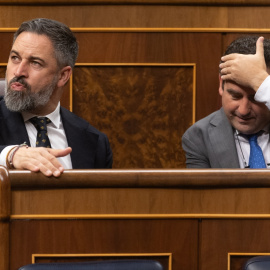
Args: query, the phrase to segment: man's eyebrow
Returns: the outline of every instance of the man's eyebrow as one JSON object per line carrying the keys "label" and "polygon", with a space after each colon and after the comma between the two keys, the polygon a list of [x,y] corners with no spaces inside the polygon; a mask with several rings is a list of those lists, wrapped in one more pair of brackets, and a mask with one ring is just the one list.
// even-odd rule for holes
{"label": "man's eyebrow", "polygon": [[45,63],[45,62],[42,58],[33,56],[29,57],[29,60],[32,61],[36,61],[37,60],[43,63],[44,65]]}
{"label": "man's eyebrow", "polygon": [[[244,95],[236,90],[229,88],[228,90],[227,88],[227,92],[231,95],[233,96],[237,96],[240,97]],[[254,99],[255,95],[255,93],[253,94],[249,94],[248,97]]]}
{"label": "man's eyebrow", "polygon": [[[45,62],[42,58],[34,56],[30,56],[29,59],[30,61],[34,61],[37,60],[43,63],[44,65],[45,63]],[[15,50],[11,50],[10,53],[10,55],[13,53],[19,56],[21,55]]]}
{"label": "man's eyebrow", "polygon": [[232,95],[243,95],[237,91],[233,89],[229,88],[228,90],[227,88],[227,92]]}
{"label": "man's eyebrow", "polygon": [[10,53],[10,55],[13,53],[17,55],[19,55],[19,53],[15,50],[11,50]]}

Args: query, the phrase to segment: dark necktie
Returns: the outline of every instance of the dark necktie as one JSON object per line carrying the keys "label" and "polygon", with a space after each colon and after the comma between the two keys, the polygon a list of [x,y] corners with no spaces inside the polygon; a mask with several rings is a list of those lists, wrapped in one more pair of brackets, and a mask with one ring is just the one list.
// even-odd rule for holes
{"label": "dark necktie", "polygon": [[251,168],[266,168],[266,166],[262,150],[258,144],[257,141],[258,134],[253,134],[255,135],[249,135],[248,138],[250,144],[250,148],[249,167]]}
{"label": "dark necktie", "polygon": [[47,128],[47,124],[51,122],[47,117],[34,117],[29,120],[36,128],[37,130],[37,132],[36,147],[42,147],[51,148],[51,145],[48,137]]}

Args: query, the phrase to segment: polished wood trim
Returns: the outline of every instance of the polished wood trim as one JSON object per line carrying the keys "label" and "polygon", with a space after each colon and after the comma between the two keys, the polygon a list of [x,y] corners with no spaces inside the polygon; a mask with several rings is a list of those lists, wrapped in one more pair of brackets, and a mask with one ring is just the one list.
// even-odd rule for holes
{"label": "polished wood trim", "polygon": [[133,4],[140,5],[190,5],[213,6],[270,6],[269,2],[266,0],[221,0],[217,1],[213,0],[39,0],[38,2],[34,0],[1,0],[1,5],[121,5],[129,5]]}
{"label": "polished wood trim", "polygon": [[10,199],[11,197],[10,182],[9,175],[8,171],[6,167],[0,166],[0,222],[3,221],[9,221],[9,219],[11,211]]}
{"label": "polished wood trim", "polygon": [[69,94],[70,92],[69,96],[69,99],[70,111],[73,112],[73,74],[71,74],[69,81]]}
{"label": "polished wood trim", "polygon": [[0,269],[9,269],[9,228],[10,224],[9,223],[10,219],[11,207],[11,196],[10,181],[8,171],[5,167],[1,166],[0,167],[0,233],[1,237],[0,246]]}
{"label": "polished wood trim", "polygon": [[48,214],[50,215],[11,215],[10,218],[12,220],[23,220],[27,219],[32,220],[55,220],[78,219],[86,220],[91,219],[103,219],[101,220],[108,219],[270,219],[270,214],[100,214],[94,215],[90,214],[90,215],[86,214],[62,215],[54,215]]}
{"label": "polished wood trim", "polygon": [[231,264],[231,256],[263,256],[270,255],[270,253],[236,253],[232,252],[234,253],[229,252],[227,258],[228,256],[228,260],[227,269],[230,270],[231,266],[230,268]]}
{"label": "polished wood trim", "polygon": [[256,33],[260,32],[265,33],[270,33],[270,29],[268,28],[195,28],[157,28],[105,28],[89,28],[85,27],[87,28],[71,28],[72,31],[77,32],[171,32],[175,33],[180,32],[188,33],[186,32],[195,33],[239,33],[237,32],[244,33]]}
{"label": "polished wood trim", "polygon": [[[190,28],[180,28],[176,27],[168,28],[161,28],[159,27],[155,28],[151,27],[147,28],[123,27],[109,27],[111,28],[103,27],[105,28],[97,27],[80,27],[78,28],[74,27],[69,28],[74,32],[79,32],[77,33],[84,32],[89,33],[93,32],[104,33],[110,33],[125,32],[129,33],[136,32],[142,33],[143,32],[147,32],[152,33],[161,32],[168,33],[166,32],[179,33],[177,32],[186,33],[240,33],[270,33],[270,29],[268,28],[196,28],[198,27]],[[2,28],[4,27],[0,28],[0,33],[3,32],[9,32],[13,33],[19,28]]]}
{"label": "polished wood trim", "polygon": [[196,121],[196,80],[197,82],[196,73],[196,64],[194,64],[193,71],[193,94],[192,109],[192,123],[194,124]]}
{"label": "polished wood trim", "polygon": [[117,257],[117,258],[121,257],[125,258],[126,257],[168,257],[168,270],[172,270],[172,253],[99,253],[79,254],[81,253],[75,254],[57,254],[53,253],[55,254],[32,254],[32,264],[36,263],[36,259],[41,257],[44,258],[48,258],[52,257],[55,258],[64,257],[68,258],[72,257],[76,258],[81,257],[81,258],[86,257]]}
{"label": "polished wood trim", "polygon": [[248,253],[244,252],[246,253],[236,252],[230,252],[229,254],[228,252],[228,257],[231,256],[241,256],[245,255],[249,256],[252,255],[256,256],[260,255],[258,256],[263,255],[270,255],[270,253]]}
{"label": "polished wood trim", "polygon": [[270,171],[267,169],[254,169],[250,170],[246,169],[162,169],[97,169],[89,170],[67,170],[58,178],[51,177],[49,178],[40,173],[36,173],[24,170],[9,170],[12,190],[27,189],[36,188],[34,189],[66,188],[64,189],[79,187],[123,187],[136,188],[144,187],[159,188],[164,187],[169,188],[173,187],[182,188],[207,188],[211,187],[217,189],[227,187],[229,188],[240,187],[246,188],[251,187],[270,187]]}
{"label": "polished wood trim", "polygon": [[102,256],[106,257],[115,256],[123,256],[121,257],[136,256],[172,256],[172,253],[101,253],[77,254],[68,254],[66,253],[62,254],[58,254],[52,253],[54,254],[32,254],[32,258],[39,257],[91,257]]}
{"label": "polished wood trim", "polygon": [[169,66],[178,67],[196,67],[196,64],[194,63],[76,63],[75,65],[76,67],[87,66],[100,66],[104,67],[109,66],[115,67],[113,66],[119,67],[128,66],[128,67],[132,66],[141,67],[139,66],[153,67],[157,66],[158,67],[171,67]]}
{"label": "polished wood trim", "polygon": [[0,32],[9,32],[13,33],[19,28],[0,28]]}

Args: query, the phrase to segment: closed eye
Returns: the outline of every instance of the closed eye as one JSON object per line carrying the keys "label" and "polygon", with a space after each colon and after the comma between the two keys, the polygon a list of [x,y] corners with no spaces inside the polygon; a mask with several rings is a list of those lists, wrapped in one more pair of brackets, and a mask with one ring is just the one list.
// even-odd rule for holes
{"label": "closed eye", "polygon": [[227,89],[227,91],[231,96],[233,100],[238,100],[244,97],[243,96],[241,93],[240,93],[236,91],[231,89]]}

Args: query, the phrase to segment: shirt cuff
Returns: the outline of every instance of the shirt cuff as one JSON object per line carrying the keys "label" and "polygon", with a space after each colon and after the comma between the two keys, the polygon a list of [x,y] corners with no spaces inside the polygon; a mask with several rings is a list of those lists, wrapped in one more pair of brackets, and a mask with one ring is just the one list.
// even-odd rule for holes
{"label": "shirt cuff", "polygon": [[11,145],[6,147],[1,151],[0,156],[0,165],[5,166],[7,166],[6,161],[7,154],[8,154],[10,150],[16,146],[18,145]]}
{"label": "shirt cuff", "polygon": [[260,86],[255,95],[255,97],[254,97],[257,102],[260,102],[265,104],[270,111],[270,76],[267,76],[266,78]]}

